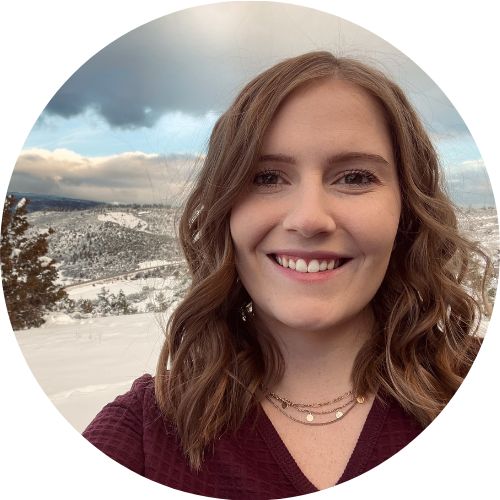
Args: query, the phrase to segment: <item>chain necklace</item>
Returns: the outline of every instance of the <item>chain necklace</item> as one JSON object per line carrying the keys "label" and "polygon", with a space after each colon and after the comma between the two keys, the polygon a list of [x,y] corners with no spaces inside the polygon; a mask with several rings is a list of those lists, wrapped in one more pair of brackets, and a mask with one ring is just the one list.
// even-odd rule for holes
{"label": "chain necklace", "polygon": [[[363,404],[365,400],[364,396],[354,396],[351,390],[329,401],[318,403],[300,403],[294,402],[284,397],[272,392],[267,393],[266,398],[271,404],[288,418],[304,425],[316,426],[327,425],[339,421],[346,415],[358,404]],[[322,415],[330,415],[334,413],[334,418],[323,422],[315,422],[315,416]],[[345,400],[348,398],[344,403],[328,410],[320,411],[313,410],[313,408],[322,408],[326,406],[330,406]],[[290,414],[290,410],[306,414],[305,419],[297,418]]]}
{"label": "chain necklace", "polygon": [[300,407],[307,408],[320,407],[333,404],[342,400],[348,396],[352,395],[352,390],[351,390],[334,399],[326,402],[320,403],[314,403],[310,404],[302,403],[295,403],[287,399],[272,392],[268,393],[271,397],[281,402],[284,409],[288,406],[293,407]]}

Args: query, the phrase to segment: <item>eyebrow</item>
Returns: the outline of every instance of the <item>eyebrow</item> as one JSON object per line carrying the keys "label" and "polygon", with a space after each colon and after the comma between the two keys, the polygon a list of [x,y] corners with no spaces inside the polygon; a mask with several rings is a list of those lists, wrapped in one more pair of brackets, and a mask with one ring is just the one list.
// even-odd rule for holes
{"label": "eyebrow", "polygon": [[[329,156],[327,159],[327,165],[334,165],[356,161],[365,161],[374,162],[386,166],[390,165],[386,159],[380,155],[376,154],[361,152],[342,152]],[[298,164],[297,163],[296,159],[292,156],[281,154],[265,154],[258,157],[258,162],[271,162],[284,163],[294,165]]]}

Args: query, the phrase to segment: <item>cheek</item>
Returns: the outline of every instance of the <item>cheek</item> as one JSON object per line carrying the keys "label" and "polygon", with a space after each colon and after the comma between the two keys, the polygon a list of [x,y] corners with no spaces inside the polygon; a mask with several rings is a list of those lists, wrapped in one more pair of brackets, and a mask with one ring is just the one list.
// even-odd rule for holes
{"label": "cheek", "polygon": [[248,234],[245,230],[246,225],[252,220],[252,210],[248,203],[244,201],[238,203],[232,208],[230,216],[230,232],[233,243],[237,252],[245,246]]}
{"label": "cheek", "polygon": [[367,209],[359,211],[355,219],[352,223],[352,231],[360,245],[362,249],[366,254],[379,255],[386,255],[391,253],[396,236],[399,223],[400,212],[399,203],[394,203],[388,207],[384,205],[378,206],[366,205]]}
{"label": "cheek", "polygon": [[255,249],[261,243],[276,224],[275,218],[267,203],[259,203],[255,200],[249,199],[239,203],[232,209],[230,219],[230,233],[235,247],[237,260]]}
{"label": "cheek", "polygon": [[245,228],[251,220],[251,211],[247,207],[245,203],[240,203],[232,209],[230,219],[230,232],[236,253],[237,260],[244,248],[248,246],[249,240],[249,235]]}

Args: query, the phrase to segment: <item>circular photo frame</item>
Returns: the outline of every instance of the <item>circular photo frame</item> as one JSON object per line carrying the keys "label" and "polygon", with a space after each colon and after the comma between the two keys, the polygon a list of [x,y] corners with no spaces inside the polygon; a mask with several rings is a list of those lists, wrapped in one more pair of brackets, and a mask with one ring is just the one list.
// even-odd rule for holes
{"label": "circular photo frame", "polygon": [[[301,5],[265,2],[229,2],[175,10],[160,19],[154,8],[142,14],[143,25],[109,43],[109,33],[102,27],[92,43],[105,47],[73,73],[53,96],[54,80],[42,80],[46,95],[29,101],[31,110],[44,108],[20,150],[5,149],[5,164],[16,163],[5,194],[14,197],[8,212],[28,222],[29,230],[20,237],[47,242],[48,248],[35,256],[41,267],[55,272],[51,283],[54,305],[42,302],[31,318],[34,296],[14,307],[7,297],[2,319],[6,331],[16,330],[4,340],[11,363],[5,365],[19,380],[19,388],[7,383],[7,397],[21,408],[21,417],[5,421],[35,445],[27,466],[47,491],[53,491],[57,499],[81,474],[60,457],[64,455],[99,478],[95,485],[84,485],[87,494],[114,492],[155,495],[165,494],[164,487],[136,476],[98,452],[70,427],[81,433],[104,405],[127,392],[135,379],[145,373],[155,373],[167,319],[182,301],[189,286],[188,271],[175,236],[175,222],[198,172],[202,169],[212,128],[247,81],[284,59],[315,50],[327,50],[339,55],[359,59],[389,75],[402,88],[419,114],[440,156],[446,193],[458,210],[461,227],[468,238],[480,241],[491,257],[495,272],[485,288],[492,304],[495,298],[498,268],[498,225],[492,186],[471,130],[484,153],[492,150],[489,132],[468,98],[473,80],[465,74],[461,88],[456,86],[457,69],[450,64],[448,80],[441,70],[436,78],[458,106],[454,107],[439,87],[412,60],[384,40],[353,23],[363,21],[355,11],[334,12],[313,2]],[[461,415],[480,400],[488,401],[487,384],[494,340],[489,335],[480,354],[484,367],[477,362],[463,386],[439,417],[418,439],[384,466],[338,488],[340,492],[367,492],[382,485],[396,491],[415,474],[427,475],[434,491],[443,491],[439,478],[451,478],[460,466],[452,452],[436,457],[432,449],[454,448],[455,432],[460,432],[463,450],[470,456],[481,452],[477,442],[494,428],[489,416],[494,411],[485,411],[486,424],[479,430]],[[405,34],[399,43],[438,73],[443,48],[425,47]],[[137,9],[127,5],[124,25],[114,20],[110,10],[102,14],[118,33],[137,25]],[[399,37],[380,15],[368,26],[396,43]],[[14,144],[21,145],[32,116],[26,113],[16,126]],[[480,327],[481,335],[494,329],[495,317],[490,311]],[[64,473],[60,481],[46,480],[53,463]],[[6,448],[20,462],[19,441],[11,440]],[[437,23],[429,24],[429,40],[439,45]],[[474,91],[474,102],[489,103],[480,87]],[[72,71],[57,63],[60,82]],[[483,471],[478,465],[467,465],[471,478]],[[79,40],[78,66],[82,52],[88,51],[88,42]],[[23,252],[19,242],[12,247],[9,257]],[[459,44],[457,33],[449,26],[448,38]],[[467,25],[467,13],[461,12],[456,24]],[[457,496],[473,485],[456,486]],[[23,356],[42,390],[35,386]],[[412,32],[407,17],[400,20]],[[33,409],[41,415],[33,423]],[[437,464],[448,463],[437,474]],[[408,463],[418,464],[409,473]],[[497,180],[490,170],[493,188]],[[23,199],[29,199],[25,215]],[[423,494],[423,484],[414,490]],[[447,480],[447,492],[454,491]]]}

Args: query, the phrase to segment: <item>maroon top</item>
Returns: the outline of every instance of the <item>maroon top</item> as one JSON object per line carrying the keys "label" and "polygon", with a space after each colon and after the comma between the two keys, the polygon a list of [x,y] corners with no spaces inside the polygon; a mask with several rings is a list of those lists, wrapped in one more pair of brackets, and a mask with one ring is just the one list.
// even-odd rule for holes
{"label": "maroon top", "polygon": [[[162,417],[154,396],[154,379],[149,375],[144,375],[133,383],[131,390],[105,406],[83,433],[84,437],[107,455],[138,474],[173,488],[196,494],[219,498],[238,499],[265,499],[290,497],[319,491],[302,472],[287,449],[273,425],[260,406],[249,414],[238,431],[233,434],[227,433],[215,441],[213,449],[207,450],[201,470],[197,472],[192,471],[179,445],[179,439],[172,424]],[[354,450],[343,474],[337,484],[353,478],[376,466],[396,453],[416,437],[423,428],[393,400],[387,397],[385,403],[376,397]]]}

